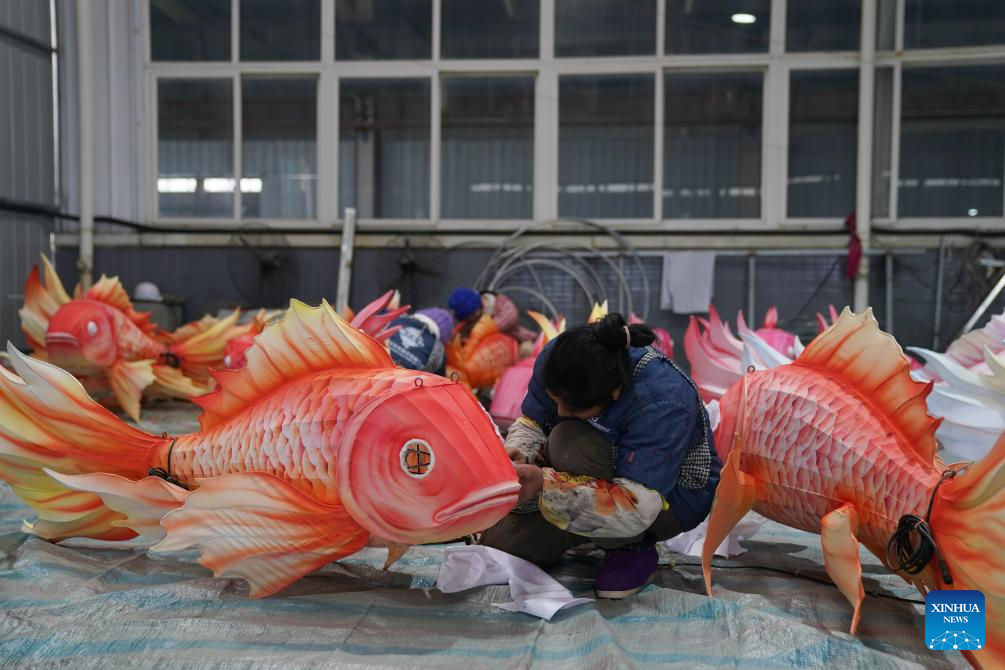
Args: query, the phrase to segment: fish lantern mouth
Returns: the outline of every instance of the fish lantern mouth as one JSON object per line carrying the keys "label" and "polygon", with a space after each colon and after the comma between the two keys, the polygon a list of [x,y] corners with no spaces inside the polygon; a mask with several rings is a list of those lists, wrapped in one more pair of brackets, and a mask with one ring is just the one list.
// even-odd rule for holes
{"label": "fish lantern mouth", "polygon": [[374,535],[397,543],[416,544],[450,541],[486,529],[504,518],[517,502],[520,486],[497,433],[489,418],[466,389],[447,380],[429,375],[422,384],[375,398],[353,415],[337,449],[337,477],[340,497],[348,512]]}
{"label": "fish lantern mouth", "polygon": [[50,361],[62,367],[73,374],[91,374],[99,369],[84,353],[77,337],[69,332],[48,332],[45,337],[45,345]]}
{"label": "fish lantern mouth", "polygon": [[511,509],[517,503],[520,490],[519,483],[504,483],[482,489],[466,496],[459,501],[443,507],[434,514],[434,520],[438,523],[444,523],[467,516],[472,515],[501,506]]}

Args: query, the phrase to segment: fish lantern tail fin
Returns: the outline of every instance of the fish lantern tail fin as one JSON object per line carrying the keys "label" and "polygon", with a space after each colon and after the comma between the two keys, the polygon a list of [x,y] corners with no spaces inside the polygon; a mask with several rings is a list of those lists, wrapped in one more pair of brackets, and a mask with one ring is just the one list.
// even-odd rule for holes
{"label": "fish lantern tail fin", "polygon": [[41,274],[38,266],[34,266],[24,286],[24,305],[19,311],[23,331],[28,342],[36,353],[45,352],[45,333],[49,321],[59,308],[71,300],[54,268],[46,257],[41,256],[43,266]]}
{"label": "fish lantern tail fin", "polygon": [[247,332],[254,326],[253,322],[249,324],[238,324],[241,309],[236,309],[225,318],[215,321],[207,321],[204,327],[187,331],[184,338],[173,342],[170,347],[168,360],[159,362],[159,366],[167,364],[179,368],[184,375],[203,384],[211,382],[209,369],[221,370],[225,369],[226,345],[232,339]]}
{"label": "fish lantern tail fin", "polygon": [[74,536],[113,540],[129,539],[138,533],[115,523],[125,519],[124,515],[107,506],[97,494],[73,489],[53,476],[105,473],[135,480],[145,475],[150,452],[167,441],[127,425],[89,397],[83,387],[72,375],[53,365],[27,357],[9,344],[8,353],[16,374],[0,368],[0,479],[8,483],[18,497],[37,511],[38,521],[24,526],[26,531],[46,539],[59,540]]}
{"label": "fish lantern tail fin", "polygon": [[941,577],[936,577],[936,587],[958,590],[977,590],[985,594],[986,604],[985,619],[986,627],[984,647],[977,651],[963,652],[975,666],[985,668],[1005,668],[1005,552],[1001,551],[1005,544],[1005,433],[985,457],[939,487],[931,512],[932,532],[947,564],[953,584],[944,584]]}

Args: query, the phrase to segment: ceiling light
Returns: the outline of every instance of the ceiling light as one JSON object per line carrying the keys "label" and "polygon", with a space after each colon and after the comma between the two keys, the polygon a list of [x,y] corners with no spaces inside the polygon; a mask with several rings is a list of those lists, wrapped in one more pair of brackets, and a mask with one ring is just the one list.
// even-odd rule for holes
{"label": "ceiling light", "polygon": [[731,19],[734,23],[741,24],[752,24],[756,22],[756,18],[754,15],[747,13],[737,13],[732,15]]}
{"label": "ceiling light", "polygon": [[196,178],[158,178],[157,183],[157,189],[159,193],[195,193],[197,188],[198,182]]}
{"label": "ceiling light", "polygon": [[208,193],[228,193],[233,192],[235,183],[234,178],[207,178],[203,179],[203,190]]}

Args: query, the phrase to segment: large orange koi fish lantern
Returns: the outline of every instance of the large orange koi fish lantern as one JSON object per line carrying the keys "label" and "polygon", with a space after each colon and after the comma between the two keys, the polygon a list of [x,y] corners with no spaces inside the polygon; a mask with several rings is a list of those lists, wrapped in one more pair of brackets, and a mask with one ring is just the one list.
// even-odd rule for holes
{"label": "large orange koi fish lantern", "polygon": [[[487,528],[503,518],[515,504],[520,487],[497,430],[476,400],[462,385],[431,374],[396,368],[383,345],[344,322],[326,302],[314,309],[293,300],[281,322],[269,325],[247,352],[245,369],[213,373],[219,388],[195,400],[203,409],[200,432],[175,437],[152,435],[126,425],[89,398],[76,378],[63,370],[8,348],[16,374],[0,369],[0,477],[38,513],[38,520],[24,530],[53,542],[76,536],[121,541],[138,535],[156,543],[153,552],[198,546],[201,562],[218,576],[243,578],[250,583],[252,597],[269,595],[325,564],[359,551],[371,538],[398,545],[447,541]],[[287,430],[275,430],[276,416],[284,416]]]}
{"label": "large orange koi fish lantern", "polygon": [[23,330],[36,358],[48,360],[78,376],[92,394],[104,397],[123,408],[134,421],[139,419],[141,397],[145,395],[185,398],[207,392],[213,387],[208,369],[224,367],[227,342],[251,330],[252,324],[238,325],[239,309],[223,319],[209,317],[186,325],[171,333],[161,331],[150,320],[150,314],[136,311],[118,278],[102,276],[86,293],[78,287],[72,300],[48,260],[43,256],[44,285],[37,266],[33,268],[24,288],[25,303],[20,312]]}
{"label": "large orange koi fish lantern", "polygon": [[[850,631],[856,630],[864,599],[859,558],[860,543],[923,593],[932,589],[977,589],[986,596],[986,645],[980,650],[963,652],[976,665],[987,668],[1005,668],[1005,497],[1005,435],[981,461],[968,467],[947,466],[935,455],[938,421],[927,414],[925,401],[933,386],[912,380],[908,360],[894,338],[881,332],[870,311],[857,316],[846,309],[834,325],[814,340],[792,364],[749,373],[720,399],[721,421],[714,440],[724,464],[701,555],[706,583],[711,594],[711,557],[733,526],[751,509],[777,522],[821,535],[826,571],[854,608]],[[912,532],[921,520],[928,525],[938,551],[912,565],[909,556],[918,540]]]}

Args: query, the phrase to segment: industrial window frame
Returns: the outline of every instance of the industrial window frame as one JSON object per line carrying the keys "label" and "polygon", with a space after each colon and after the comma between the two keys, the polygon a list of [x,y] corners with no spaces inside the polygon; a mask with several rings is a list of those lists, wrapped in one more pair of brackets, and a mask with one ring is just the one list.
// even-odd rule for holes
{"label": "industrial window frame", "polygon": [[[440,58],[441,0],[433,0],[432,57],[426,60],[336,61],[334,39],[335,0],[321,0],[321,57],[319,61],[239,61],[240,1],[232,0],[231,60],[220,62],[153,62],[151,56],[149,1],[139,2],[138,26],[144,57],[144,109],[140,127],[141,143],[147,147],[145,180],[147,220],[160,225],[193,229],[239,226],[248,221],[264,221],[277,228],[315,228],[321,232],[340,229],[343,214],[338,211],[339,88],[341,79],[429,78],[431,89],[429,191],[429,217],[424,219],[361,219],[360,227],[371,232],[511,232],[532,221],[443,219],[441,215],[441,82],[443,76],[533,76],[535,83],[533,174],[533,222],[558,219],[558,84],[560,76],[583,74],[649,74],[654,77],[655,110],[653,216],[645,219],[597,219],[624,232],[837,232],[843,229],[843,218],[796,219],[787,216],[789,77],[794,70],[863,69],[862,51],[786,53],[785,42],[787,0],[772,0],[769,51],[749,54],[665,55],[665,0],[657,0],[656,52],[653,56],[555,58],[554,51],[555,0],[540,0],[540,54],[534,59],[484,60],[453,60]],[[318,77],[317,180],[316,218],[290,220],[241,218],[240,189],[235,189],[234,216],[227,218],[169,218],[159,216],[157,192],[157,81],[161,78],[231,78],[234,86],[234,177],[239,180],[241,167],[241,79],[242,75],[310,75]],[[663,219],[664,72],[757,71],[764,75],[761,171],[761,218],[733,219]],[[877,51],[865,67],[893,69],[889,214],[872,218],[874,228],[890,232],[946,230],[1003,229],[1002,217],[948,218],[899,218],[897,214],[902,66],[1005,64],[1005,44],[979,47],[904,50],[904,0],[863,0],[864,21],[875,27],[880,2],[895,2],[895,37],[893,50]],[[871,108],[858,125],[874,123]]]}

